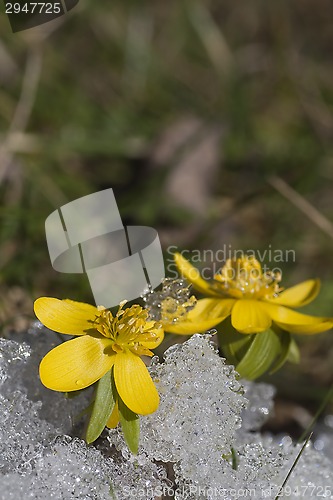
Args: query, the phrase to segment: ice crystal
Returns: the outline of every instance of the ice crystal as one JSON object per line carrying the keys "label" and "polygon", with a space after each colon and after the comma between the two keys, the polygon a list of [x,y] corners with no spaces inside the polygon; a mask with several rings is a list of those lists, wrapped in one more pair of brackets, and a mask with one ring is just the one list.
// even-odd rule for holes
{"label": "ice crystal", "polygon": [[244,388],[245,396],[248,400],[248,404],[242,414],[242,431],[255,430],[259,430],[268,418],[273,409],[274,403],[273,398],[276,392],[274,386],[264,383],[256,383],[244,380],[241,381]]}
{"label": "ice crystal", "polygon": [[[224,360],[218,356],[208,336],[194,335],[186,343],[173,346],[166,351],[164,363],[153,363],[150,371],[160,394],[160,407],[153,415],[143,418],[141,424],[141,449],[156,460],[167,462],[177,462],[181,476],[195,484],[214,486],[225,475],[233,476],[234,472],[231,465],[232,449],[235,431],[241,426],[241,413],[246,403],[241,385],[237,378],[233,367],[226,365]],[[115,432],[110,431],[110,442],[114,441]]]}
{"label": "ice crystal", "polygon": [[[165,354],[165,361],[161,363],[154,359],[150,371],[159,390],[161,401],[157,412],[141,419],[141,434],[140,451],[152,458],[173,464],[174,484],[171,490],[176,500],[199,500],[216,499],[233,500],[237,498],[275,498],[300,449],[300,445],[296,447],[288,435],[279,440],[252,432],[259,429],[267,418],[273,407],[274,388],[267,384],[259,384],[239,380],[235,371],[219,357],[207,335],[195,335],[184,344],[172,346]],[[333,499],[329,488],[331,463],[309,445],[287,484],[288,497],[313,499],[313,491],[326,492],[326,499]],[[127,450],[119,430],[110,430],[108,439],[128,458],[130,454]]]}
{"label": "ice crystal", "polygon": [[[31,351],[27,344],[21,344],[0,338],[0,385],[3,385],[9,377],[16,379],[19,376],[22,365],[20,362],[27,360],[31,355]],[[3,395],[3,389],[2,392]]]}
{"label": "ice crystal", "polygon": [[322,452],[326,455],[333,461],[333,415],[326,415],[323,421],[316,427],[316,431],[314,437],[314,445],[315,449]]}
{"label": "ice crystal", "polygon": [[63,436],[56,439],[47,446],[43,450],[34,460],[33,466],[27,475],[16,472],[9,473],[0,478],[0,484],[2,493],[1,500],[18,499],[30,499],[43,500],[47,499],[66,500],[70,498],[79,499],[109,500],[113,498],[121,499],[130,496],[130,491],[143,491],[145,499],[153,499],[156,491],[163,489],[163,480],[165,476],[161,475],[160,468],[147,459],[145,463],[139,463],[135,460],[117,463],[113,458],[103,456],[100,451],[87,445],[79,439]]}
{"label": "ice crystal", "polygon": [[[32,352],[28,345],[18,343],[8,340],[0,339],[0,365],[3,396],[0,396],[0,500],[20,499],[24,500],[29,499],[43,500],[47,499],[66,500],[70,498],[80,499],[109,500],[113,498],[123,498],[128,491],[138,488],[145,492],[143,498],[154,499],[156,491],[164,490],[166,474],[164,469],[152,462],[152,458],[146,457],[126,459],[115,451],[112,456],[103,456],[102,452],[92,447],[88,447],[82,440],[59,434],[62,430],[61,418],[67,419],[68,406],[64,404],[60,409],[55,408],[56,403],[66,403],[64,396],[50,391],[51,395],[61,397],[61,400],[44,398],[44,391],[39,382],[35,371],[39,365],[31,364]],[[53,425],[41,418],[43,403],[53,406],[46,413],[50,420],[53,412]],[[35,345],[35,356],[40,357],[39,347],[44,344],[37,335],[31,343]],[[26,394],[34,398],[41,397],[43,401],[31,401]]]}
{"label": "ice crystal", "polygon": [[[214,487],[205,487],[185,480],[176,467],[176,475],[177,487],[175,500],[213,500],[217,499],[230,500],[246,498],[250,498],[254,500],[265,499],[275,500],[286,477],[300,449],[300,445],[295,447],[289,437],[278,442],[270,437],[263,437],[259,435],[248,435],[249,442],[244,444],[237,449],[238,461],[238,467],[233,476],[224,476],[220,481],[219,485]],[[332,465],[327,458],[317,452],[309,445],[305,450],[300,460],[282,491],[284,498],[312,500],[319,497],[328,500],[332,500]]]}
{"label": "ice crystal", "polygon": [[61,336],[43,326],[40,322],[35,321],[27,332],[21,333],[14,332],[9,340],[0,339],[0,356],[2,353],[2,360],[0,357],[0,374],[2,364],[10,380],[3,387],[3,395],[10,393],[14,388],[25,394],[30,401],[40,402],[39,417],[50,422],[57,422],[57,428],[64,434],[70,433],[78,419],[81,412],[89,405],[91,396],[91,389],[83,391],[74,397],[68,397],[63,393],[52,391],[43,386],[39,378],[39,364],[44,355],[62,342]]}
{"label": "ice crystal", "polygon": [[[151,500],[169,495],[176,500],[232,500],[244,498],[260,499],[267,498],[274,500],[300,449],[300,445],[295,446],[289,435],[279,439],[259,434],[259,430],[272,409],[274,390],[270,385],[241,381],[233,367],[227,366],[217,353],[208,335],[194,335],[188,342],[168,348],[163,363],[154,358],[150,371],[160,393],[160,407],[154,414],[141,418],[141,434],[139,454],[134,457],[128,450],[118,429],[106,431],[97,444],[88,447],[83,440],[65,435],[70,423],[68,414],[86,405],[86,395],[72,402],[60,394],[45,389],[38,380],[38,365],[41,358],[54,344],[60,342],[59,338],[37,324],[24,337],[26,344],[0,339],[0,383],[1,387],[0,408],[0,500],[34,500],[57,499],[102,500],[136,498]],[[333,424],[328,418],[315,437],[314,444],[317,450],[309,443],[283,490],[284,497],[305,499],[322,498],[333,500],[332,462],[329,458],[332,440],[329,430]],[[320,449],[326,450],[328,457],[321,453]]]}
{"label": "ice crystal", "polygon": [[150,314],[151,319],[167,323],[173,323],[177,321],[187,314],[190,310],[194,308],[196,301],[195,297],[190,295],[190,285],[188,284],[182,279],[173,280],[169,278],[165,278],[162,283],[162,289],[158,291],[151,290],[142,297]]}
{"label": "ice crystal", "polygon": [[42,403],[34,403],[28,400],[25,395],[15,390],[9,399],[0,396],[0,416],[1,420],[0,433],[0,469],[1,473],[8,472],[12,470],[29,470],[33,461],[41,452],[43,441],[50,439],[55,433],[55,429],[44,421],[40,420],[38,414]]}

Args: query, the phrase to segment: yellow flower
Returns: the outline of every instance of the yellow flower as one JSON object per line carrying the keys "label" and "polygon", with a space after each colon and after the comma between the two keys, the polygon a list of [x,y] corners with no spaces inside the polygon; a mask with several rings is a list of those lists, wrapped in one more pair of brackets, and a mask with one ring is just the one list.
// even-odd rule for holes
{"label": "yellow flower", "polygon": [[[148,321],[148,312],[137,305],[122,309],[126,301],[122,302],[115,316],[104,308],[73,301],[42,297],[35,301],[34,308],[36,316],[47,327],[60,333],[78,336],[52,349],[42,360],[40,366],[40,379],[45,386],[55,391],[68,392],[83,389],[93,384],[100,379],[112,368],[117,393],[128,408],[134,413],[144,415],[152,413],[158,408],[159,398],[157,391],[146,367],[140,356],[153,356],[151,350],[162,342],[164,334],[161,325],[154,321]],[[118,424],[119,418],[117,403],[107,424],[110,428]]]}
{"label": "yellow flower", "polygon": [[201,278],[199,271],[178,253],[175,253],[175,261],[179,271],[193,286],[196,290],[209,297],[199,300],[194,308],[184,317],[179,321],[164,325],[165,330],[174,333],[186,335],[204,331],[215,326],[230,316],[233,328],[242,334],[252,334],[267,331],[274,324],[286,331],[298,334],[316,334],[330,329],[333,325],[332,318],[317,317],[299,313],[290,309],[303,306],[310,302],[317,296],[320,286],[319,280],[308,280],[283,291],[279,286],[280,275],[271,271],[263,272],[261,265],[253,256],[244,256],[240,258],[229,259],[219,273],[215,275],[211,283]]}

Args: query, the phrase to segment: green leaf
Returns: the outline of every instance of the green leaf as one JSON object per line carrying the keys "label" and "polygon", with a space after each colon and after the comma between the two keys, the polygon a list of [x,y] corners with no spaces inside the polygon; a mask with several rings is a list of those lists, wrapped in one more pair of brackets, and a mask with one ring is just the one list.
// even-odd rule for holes
{"label": "green leaf", "polygon": [[291,339],[291,340],[288,353],[288,361],[295,364],[299,364],[300,360],[300,352],[297,344],[294,339]]}
{"label": "green leaf", "polygon": [[89,444],[95,441],[100,435],[104,429],[107,422],[115,406],[116,398],[112,382],[112,370],[110,370],[96,383],[96,389],[95,398],[89,422],[87,428],[85,438],[86,442]]}
{"label": "green leaf", "polygon": [[241,376],[250,380],[254,380],[268,370],[272,363],[279,354],[281,350],[280,340],[277,334],[273,330],[269,329],[267,331],[260,333],[251,335],[254,339],[243,358],[235,368]]}
{"label": "green leaf", "polygon": [[119,396],[118,405],[119,403],[119,408],[120,420],[123,434],[126,443],[131,452],[136,455],[138,451],[139,440],[140,432],[140,424],[138,415],[131,411],[123,402]]}
{"label": "green leaf", "polygon": [[288,360],[290,347],[292,341],[290,333],[279,328],[275,326],[274,329],[275,332],[278,336],[280,340],[281,350],[280,355],[273,365],[269,373],[272,374],[279,370],[285,363]]}
{"label": "green leaf", "polygon": [[237,365],[242,359],[246,353],[254,339],[252,335],[242,334],[233,328],[230,317],[228,317],[217,327],[217,331],[219,343],[219,345],[224,355],[231,364]]}

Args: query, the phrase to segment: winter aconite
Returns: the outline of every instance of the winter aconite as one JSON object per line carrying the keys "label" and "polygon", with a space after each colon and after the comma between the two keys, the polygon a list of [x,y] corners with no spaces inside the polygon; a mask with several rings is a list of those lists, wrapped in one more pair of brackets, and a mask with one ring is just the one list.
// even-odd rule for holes
{"label": "winter aconite", "polygon": [[258,260],[251,256],[244,255],[239,258],[228,259],[226,263],[211,281],[204,280],[197,269],[192,266],[181,254],[177,253],[174,258],[179,271],[194,289],[207,297],[193,302],[193,307],[178,318],[171,316],[162,322],[165,330],[175,334],[189,335],[216,327],[221,352],[244,378],[255,379],[267,371],[273,372],[280,368],[286,361],[298,362],[299,354],[297,345],[290,334],[301,334],[312,335],[331,329],[333,325],[333,319],[303,314],[292,309],[308,304],[317,296],[320,285],[319,280],[308,280],[285,290],[280,287],[281,273],[264,270]]}
{"label": "winter aconite", "polygon": [[148,320],[148,311],[137,305],[124,309],[125,301],[120,304],[118,311],[114,315],[107,309],[69,300],[61,300],[54,298],[43,297],[36,300],[34,306],[36,316],[47,327],[60,333],[72,335],[76,337],[54,348],[42,360],[40,366],[40,377],[43,384],[52,390],[67,392],[83,389],[97,382],[112,370],[112,379],[117,395],[112,414],[109,418],[109,427],[118,424],[118,397],[133,414],[145,415],[152,413],[158,408],[159,396],[141,356],[153,356],[151,350],[162,342],[164,334],[160,323]]}
{"label": "winter aconite", "polygon": [[192,310],[180,321],[166,327],[168,331],[180,334],[191,334],[211,328],[230,316],[232,325],[239,333],[248,334],[264,332],[274,323],[282,329],[292,333],[307,334],[316,334],[332,328],[333,324],[332,319],[307,315],[292,310],[292,308],[302,307],[312,301],[318,294],[320,285],[319,280],[308,280],[290,288],[282,291],[279,286],[280,276],[269,271],[263,272],[261,265],[254,257],[245,255],[241,258],[229,259],[219,273],[215,274],[214,279],[209,282],[200,277],[199,271],[179,254],[175,254],[175,260],[179,271],[193,286],[196,290],[210,298],[200,299]]}

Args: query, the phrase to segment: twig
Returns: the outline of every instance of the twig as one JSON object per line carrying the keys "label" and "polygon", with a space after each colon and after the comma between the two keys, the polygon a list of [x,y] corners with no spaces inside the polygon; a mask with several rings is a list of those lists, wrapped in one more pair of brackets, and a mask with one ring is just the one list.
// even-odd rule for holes
{"label": "twig", "polygon": [[276,176],[272,176],[267,179],[268,183],[272,186],[283,196],[301,211],[315,224],[324,232],[333,239],[333,223],[329,220],[321,213],[310,203],[296,191],[287,184],[284,180]]}

